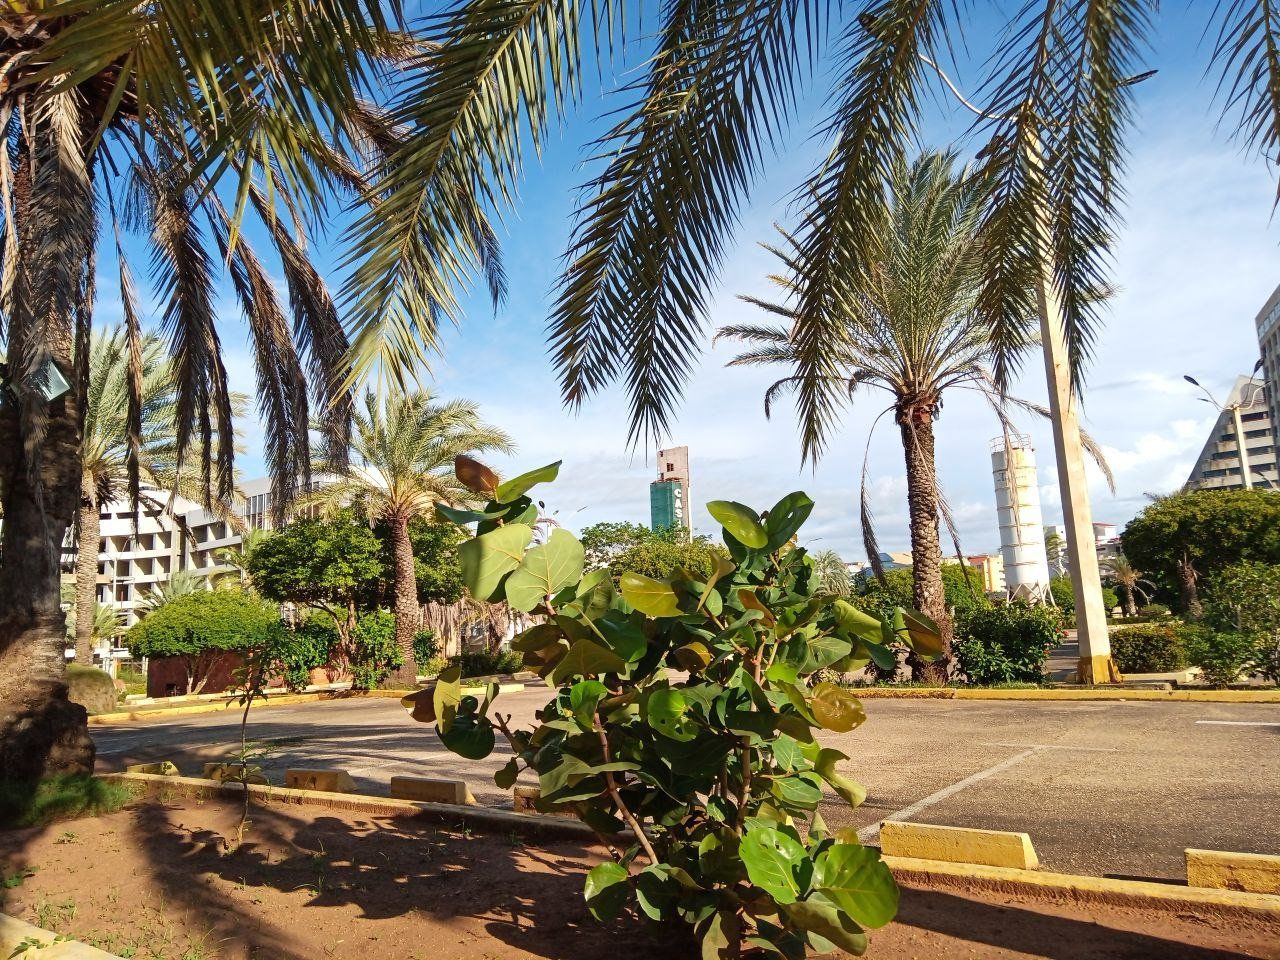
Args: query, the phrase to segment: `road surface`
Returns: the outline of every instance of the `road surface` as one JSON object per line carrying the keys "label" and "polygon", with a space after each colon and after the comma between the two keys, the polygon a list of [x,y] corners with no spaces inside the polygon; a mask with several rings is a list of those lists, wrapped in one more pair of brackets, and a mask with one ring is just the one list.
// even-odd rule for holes
{"label": "road surface", "polygon": [[[877,823],[890,819],[1029,832],[1045,869],[1100,875],[1177,879],[1184,874],[1183,848],[1190,847],[1280,854],[1280,708],[1267,704],[1162,703],[1139,701],[1065,702],[874,700],[865,701],[868,723],[849,734],[824,736],[823,741],[852,757],[841,768],[868,788],[867,803],[852,812],[835,798],[821,810],[829,826],[856,826],[866,842],[875,842]],[[254,709],[249,736],[272,743],[275,751],[262,765],[277,783],[288,765],[346,768],[364,791],[385,794],[391,775],[412,775],[465,779],[480,803],[509,803],[510,794],[496,789],[490,776],[510,755],[504,743],[485,761],[469,762],[444,750],[430,726],[413,723],[395,699],[335,701]],[[202,762],[227,759],[237,745],[239,714],[233,711],[93,727],[102,769],[121,769],[127,763],[170,758],[186,773],[198,773]],[[500,696],[500,708],[526,723],[550,695],[543,687]]]}

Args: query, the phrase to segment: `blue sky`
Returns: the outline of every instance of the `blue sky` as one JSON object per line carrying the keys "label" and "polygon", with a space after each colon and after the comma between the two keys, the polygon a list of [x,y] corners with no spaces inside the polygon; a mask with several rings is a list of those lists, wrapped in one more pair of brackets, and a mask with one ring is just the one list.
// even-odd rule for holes
{"label": "blue sky", "polygon": [[[1245,155],[1218,130],[1200,18],[1212,4],[1167,5],[1149,64],[1160,72],[1138,89],[1139,123],[1131,139],[1126,224],[1120,235],[1114,278],[1120,290],[1105,314],[1083,400],[1085,427],[1104,445],[1119,486],[1113,496],[1096,476],[1091,488],[1095,518],[1124,524],[1145,502],[1145,492],[1168,492],[1182,483],[1214,419],[1181,376],[1191,373],[1220,395],[1258,358],[1253,316],[1280,280],[1272,207],[1275,184],[1262,164]],[[573,415],[562,409],[544,343],[544,323],[570,225],[574,189],[591,171],[583,162],[604,103],[595,89],[526,174],[520,205],[502,228],[511,297],[496,315],[482,296],[467,297],[465,323],[445,337],[443,357],[433,366],[434,390],[479,401],[485,416],[518,439],[519,452],[496,465],[506,474],[563,458],[562,478],[545,496],[571,529],[600,520],[647,521],[653,451],[627,449],[624,398],[612,390]],[[805,532],[816,547],[837,549],[848,559],[863,557],[857,519],[858,482],[868,430],[888,395],[864,394],[849,411],[830,452],[816,469],[801,469],[792,410],[780,404],[766,421],[760,400],[769,375],[724,368],[727,349],[706,352],[667,442],[690,446],[696,528],[714,534],[715,526],[701,504],[710,499],[737,499],[764,509],[789,490],[804,489],[818,504]],[[755,243],[770,236],[772,222],[789,219],[788,197],[825,147],[810,135],[824,114],[821,86],[801,109],[786,153],[776,158],[745,212],[710,311],[707,329],[759,316],[735,295],[767,292],[764,277],[772,265]],[[968,553],[986,552],[998,546],[988,447],[999,427],[979,399],[950,395],[938,424],[938,466]],[[897,431],[882,423],[870,446],[875,511],[883,547],[907,548],[905,480]],[[1022,419],[1037,448],[1046,522],[1060,519],[1051,438],[1045,424]],[[229,308],[223,334],[239,389],[253,390],[245,328]],[[930,116],[924,146],[943,147],[969,124],[940,99]],[[1021,4],[985,4],[967,41],[972,57],[982,58],[997,22],[986,8],[1015,9]],[[262,473],[259,429],[245,424],[244,475]],[[1017,393],[1044,403],[1043,371],[1032,357]],[[958,71],[961,84],[973,90],[980,75],[968,62]],[[622,72],[604,79],[606,87],[628,79]]]}

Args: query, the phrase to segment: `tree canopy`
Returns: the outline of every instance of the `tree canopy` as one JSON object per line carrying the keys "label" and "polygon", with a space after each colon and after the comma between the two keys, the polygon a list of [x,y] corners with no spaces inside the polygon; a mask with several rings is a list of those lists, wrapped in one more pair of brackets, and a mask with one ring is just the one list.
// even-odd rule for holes
{"label": "tree canopy", "polygon": [[684,528],[677,527],[656,531],[642,525],[628,522],[603,522],[583,528],[581,535],[587,569],[608,568],[615,581],[625,572],[633,572],[657,579],[669,578],[677,569],[683,569],[696,576],[706,577],[714,571],[719,557],[727,557],[725,550],[703,535],[691,537]]}
{"label": "tree canopy", "polygon": [[1258,489],[1248,490],[1200,490],[1184,491],[1159,498],[1147,506],[1127,525],[1122,534],[1123,552],[1132,564],[1169,585],[1176,583],[1178,563],[1187,561],[1199,577],[1210,577],[1227,566],[1248,561],[1271,564],[1280,563],[1280,493]]}
{"label": "tree canopy", "polygon": [[194,657],[213,651],[245,651],[261,645],[270,639],[280,623],[279,608],[253,595],[235,590],[196,591],[176,598],[153,611],[132,627],[126,635],[127,645],[134,656],[159,657],[171,656]]}
{"label": "tree canopy", "polygon": [[385,570],[382,558],[383,545],[366,523],[348,510],[325,519],[301,519],[263,538],[250,553],[246,567],[256,590],[266,599],[324,610],[338,617],[335,611],[353,609],[361,596],[375,595]]}

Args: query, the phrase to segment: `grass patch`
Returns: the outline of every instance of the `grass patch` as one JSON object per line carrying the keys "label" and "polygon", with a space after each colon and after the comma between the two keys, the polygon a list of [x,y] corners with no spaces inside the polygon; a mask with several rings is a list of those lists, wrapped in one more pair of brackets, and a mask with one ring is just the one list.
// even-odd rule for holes
{"label": "grass patch", "polygon": [[116,812],[137,796],[134,785],[103,780],[86,775],[64,775],[44,779],[35,784],[0,783],[0,827],[16,828],[47,825],[55,822],[86,816],[93,816]]}
{"label": "grass patch", "polygon": [[122,663],[117,669],[117,678],[125,685],[124,696],[135,695],[145,695],[147,691],[147,677],[140,669]]}

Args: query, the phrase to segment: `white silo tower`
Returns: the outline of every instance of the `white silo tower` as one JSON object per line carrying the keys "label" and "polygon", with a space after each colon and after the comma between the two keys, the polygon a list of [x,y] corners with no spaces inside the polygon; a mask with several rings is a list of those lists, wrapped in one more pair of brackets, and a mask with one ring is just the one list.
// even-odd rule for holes
{"label": "white silo tower", "polygon": [[1049,593],[1049,572],[1045,547],[1034,450],[1026,436],[1011,434],[991,441],[991,455],[1001,544],[1008,595],[1012,598],[1021,598],[1033,603],[1046,600]]}

